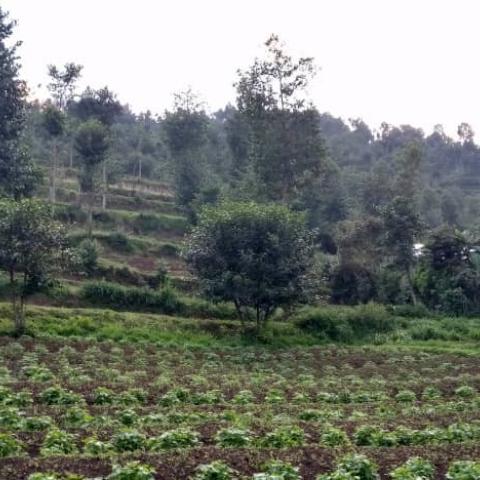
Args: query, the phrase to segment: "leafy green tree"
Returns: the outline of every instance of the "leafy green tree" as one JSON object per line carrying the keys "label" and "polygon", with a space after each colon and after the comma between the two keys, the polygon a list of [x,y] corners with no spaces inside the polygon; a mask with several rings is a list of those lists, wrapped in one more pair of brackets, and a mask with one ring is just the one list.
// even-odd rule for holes
{"label": "leafy green tree", "polygon": [[175,94],[174,99],[174,112],[166,112],[163,124],[166,133],[167,141],[174,161],[175,183],[177,202],[184,207],[189,215],[193,216],[192,204],[200,192],[202,184],[203,149],[207,142],[208,118],[198,98],[190,89],[186,91]]}
{"label": "leafy green tree", "polygon": [[109,133],[106,127],[99,121],[92,119],[83,123],[76,134],[74,146],[82,161],[82,172],[80,182],[82,197],[87,200],[88,225],[89,237],[92,233],[92,223],[94,196],[98,189],[98,182],[96,178],[100,165],[104,162],[109,146]]}
{"label": "leafy green tree", "polygon": [[272,204],[264,205],[248,202],[226,202],[217,207],[205,207],[199,217],[199,222],[187,241],[186,260],[199,279],[205,294],[211,299],[233,302],[242,321],[248,320],[252,311],[256,322],[257,332],[261,331],[277,307],[287,307],[307,299],[311,270],[313,259],[313,237],[306,227],[304,215],[292,212],[286,207]]}
{"label": "leafy green tree", "polygon": [[13,309],[13,319],[16,333],[21,334],[25,328],[25,304],[29,296],[46,286],[54,273],[63,267],[68,259],[69,251],[63,226],[54,220],[51,208],[39,201],[31,199],[24,199],[16,201],[9,199],[1,199],[0,204],[0,269],[7,273],[9,284],[9,288]]}
{"label": "leafy green tree", "polygon": [[8,13],[0,7],[0,191],[16,199],[31,195],[39,181],[39,173],[34,167],[23,144],[22,136],[25,125],[27,86],[19,77],[20,66],[16,52],[19,42],[11,44],[9,40],[12,34],[15,22],[8,19]]}
{"label": "leafy green tree", "polygon": [[56,200],[56,182],[58,163],[59,139],[64,133],[65,129],[65,117],[61,110],[50,104],[47,104],[43,111],[43,125],[52,140],[52,154],[49,179],[49,201],[54,204]]}
{"label": "leafy green tree", "polygon": [[312,106],[305,106],[304,91],[315,71],[312,58],[302,58],[295,60],[285,53],[284,47],[276,35],[272,35],[265,44],[267,48],[266,58],[262,60],[257,59],[249,69],[238,72],[239,78],[237,85],[237,108],[246,121],[242,124],[238,116],[230,116],[232,124],[242,126],[249,143],[246,149],[246,141],[239,141],[238,135],[229,135],[230,146],[239,161],[247,150],[250,161],[253,165],[267,196],[271,199],[288,203],[295,199],[298,192],[315,181],[324,170],[325,148],[323,139],[320,133],[318,112]]}
{"label": "leafy green tree", "polygon": [[425,304],[431,308],[448,313],[459,314],[479,313],[480,309],[480,273],[476,264],[472,258],[472,247],[463,235],[451,227],[440,227],[431,234],[425,247],[425,253],[422,259],[420,268],[416,276],[416,285]]}
{"label": "leafy green tree", "polygon": [[56,105],[60,111],[65,112],[69,104],[74,98],[76,88],[76,84],[80,78],[84,66],[71,62],[65,64],[63,70],[59,70],[55,65],[48,65],[48,74],[51,80],[47,87],[52,94]]}
{"label": "leafy green tree", "polygon": [[[111,128],[115,121],[123,113],[123,107],[117,99],[116,95],[106,87],[98,90],[87,88],[78,101],[71,104],[71,110],[74,115],[82,121],[96,120],[104,126],[109,134],[111,134]],[[101,184],[102,202],[102,209],[105,210],[107,201],[108,180],[107,169],[108,151],[106,151],[101,162],[101,166],[102,180]]]}
{"label": "leafy green tree", "polygon": [[[65,115],[69,106],[73,100],[75,95],[76,85],[81,76],[83,66],[71,62],[65,64],[62,71],[54,65],[48,65],[48,74],[50,78],[50,82],[47,87],[52,96],[54,106],[47,106],[44,120],[46,128],[52,139],[52,155],[50,172],[49,199],[53,204],[56,199],[56,175],[59,165],[58,144],[61,137],[67,136],[69,141],[70,159],[70,169],[73,165],[73,133],[75,122],[72,116]],[[54,107],[58,111],[54,112]],[[61,129],[57,128],[61,125]]]}
{"label": "leafy green tree", "polygon": [[408,285],[412,302],[416,305],[417,301],[414,286],[413,271],[417,261],[414,246],[422,230],[423,226],[419,216],[416,211],[415,206],[411,198],[403,197],[395,197],[383,212],[384,216],[385,232],[385,244],[387,248],[387,254],[392,258],[392,262],[405,277]]}

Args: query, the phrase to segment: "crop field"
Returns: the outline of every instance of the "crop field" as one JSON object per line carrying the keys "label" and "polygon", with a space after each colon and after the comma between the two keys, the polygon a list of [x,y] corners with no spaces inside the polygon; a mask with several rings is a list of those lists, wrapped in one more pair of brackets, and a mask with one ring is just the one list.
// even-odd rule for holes
{"label": "crop field", "polygon": [[56,338],[14,340],[4,337],[0,341],[0,479],[76,479],[89,478],[134,479],[277,479],[354,478],[358,469],[364,469],[359,478],[373,478],[376,471],[383,479],[444,478],[478,478],[479,465],[473,462],[480,458],[480,360],[473,356],[381,350],[373,348],[318,347],[297,349],[269,350],[254,348],[188,349]]}

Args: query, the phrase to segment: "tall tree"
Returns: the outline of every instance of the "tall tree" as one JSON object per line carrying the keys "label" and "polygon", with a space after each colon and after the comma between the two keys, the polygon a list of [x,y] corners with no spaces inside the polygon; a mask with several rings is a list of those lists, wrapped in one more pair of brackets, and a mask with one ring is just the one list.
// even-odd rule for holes
{"label": "tall tree", "polygon": [[69,252],[64,228],[58,222],[54,221],[52,209],[38,200],[26,199],[16,201],[9,199],[2,199],[0,203],[0,269],[8,275],[9,287],[13,310],[13,317],[16,334],[22,334],[25,329],[25,306],[27,298],[32,294],[47,286],[53,274],[65,266],[69,256]]}
{"label": "tall tree", "polygon": [[82,173],[80,178],[81,194],[81,198],[86,198],[88,219],[88,231],[90,238],[92,234],[93,214],[93,206],[95,194],[98,190],[98,183],[95,178],[99,168],[105,160],[106,155],[109,147],[109,133],[106,127],[98,120],[92,119],[83,123],[79,129],[75,138],[75,148],[82,160]]}
{"label": "tall tree", "polygon": [[251,67],[245,71],[239,71],[239,79],[237,83],[237,107],[247,120],[250,130],[250,158],[268,196],[273,200],[278,200],[289,203],[295,199],[298,192],[320,176],[324,167],[325,151],[324,143],[320,133],[318,112],[312,106],[306,106],[304,91],[315,72],[312,58],[302,58],[295,60],[284,52],[284,48],[277,36],[273,35],[266,42],[267,51],[265,60],[256,60]]}
{"label": "tall tree", "polygon": [[81,76],[83,66],[72,62],[65,64],[63,70],[59,70],[55,65],[48,65],[48,74],[51,80],[47,87],[51,93],[58,109],[64,112],[74,97],[77,83]]}
{"label": "tall tree", "polygon": [[192,204],[200,192],[202,181],[202,170],[203,150],[207,142],[208,117],[197,95],[190,90],[177,93],[174,97],[174,108],[172,112],[166,111],[163,124],[171,154],[175,163],[175,189],[178,203],[186,210],[189,215],[193,215]]}
{"label": "tall tree", "polygon": [[16,52],[20,42],[9,44],[9,39],[13,32],[15,22],[10,20],[7,12],[0,7],[0,191],[17,199],[31,195],[38,181],[38,174],[33,165],[22,142],[22,134],[25,124],[27,87],[25,82],[19,78],[19,72],[20,66]]}
{"label": "tall tree", "polygon": [[[98,90],[94,90],[87,88],[79,100],[79,101],[72,105],[72,111],[80,120],[85,121],[94,119],[101,123],[106,129],[107,133],[111,133],[111,128],[118,116],[122,113],[123,109],[115,94],[106,87]],[[107,178],[107,164],[108,156],[106,151],[101,164],[102,180],[102,187],[101,191],[102,197],[102,209],[105,210],[106,208],[108,185]]]}
{"label": "tall tree", "polygon": [[391,257],[394,264],[405,276],[413,304],[417,304],[417,299],[414,287],[413,270],[417,261],[414,246],[422,230],[422,223],[411,198],[407,197],[396,197],[384,211],[385,235],[385,243],[387,247],[387,254]]}
{"label": "tall tree", "polygon": [[[50,78],[50,82],[47,87],[51,94],[53,99],[53,104],[52,108],[48,107],[46,111],[45,126],[52,139],[52,154],[50,167],[49,184],[49,198],[50,202],[54,203],[56,199],[56,178],[59,165],[58,144],[61,137],[66,134],[70,137],[69,155],[70,165],[71,169],[73,165],[73,135],[74,125],[73,118],[65,114],[75,95],[76,85],[81,76],[82,66],[72,62],[65,64],[62,71],[54,65],[48,65],[48,74]],[[59,113],[53,112],[53,106],[57,109]],[[62,116],[64,117],[61,122],[59,121]],[[61,129],[57,128],[62,125]]]}
{"label": "tall tree", "polygon": [[65,117],[62,111],[49,103],[45,107],[43,111],[43,124],[45,129],[51,138],[52,146],[52,152],[50,165],[49,186],[49,200],[52,204],[56,202],[56,181],[58,164],[59,148],[59,139],[63,134],[65,130]]}

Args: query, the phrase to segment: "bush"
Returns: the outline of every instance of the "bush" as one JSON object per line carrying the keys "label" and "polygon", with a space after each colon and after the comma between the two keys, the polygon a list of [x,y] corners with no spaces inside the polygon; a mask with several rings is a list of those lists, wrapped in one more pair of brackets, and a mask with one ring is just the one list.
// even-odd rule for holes
{"label": "bush", "polygon": [[295,318],[296,325],[301,329],[305,331],[313,334],[326,340],[341,342],[351,342],[353,339],[353,330],[343,316],[338,314],[337,310],[332,308],[308,308],[301,311]]}
{"label": "bush", "polygon": [[158,437],[150,439],[148,444],[148,448],[154,451],[160,449],[165,449],[184,448],[193,447],[198,444],[198,433],[192,431],[187,429],[177,429],[175,430],[167,431],[163,433]]}
{"label": "bush", "polygon": [[132,223],[132,227],[135,234],[146,234],[168,232],[173,232],[181,234],[184,234],[187,226],[187,222],[185,218],[166,215],[157,215],[145,213],[142,213],[135,217]]}
{"label": "bush", "polygon": [[200,465],[196,470],[196,473],[193,478],[195,480],[233,480],[236,476],[236,472],[228,466],[228,465],[221,461],[214,461],[214,462],[207,464]]}
{"label": "bush", "polygon": [[379,478],[376,465],[363,455],[357,454],[352,454],[344,457],[337,466],[336,470],[330,474],[325,474],[317,476],[317,480],[376,480]]}
{"label": "bush", "polygon": [[397,402],[408,403],[412,403],[416,401],[416,393],[410,390],[401,390],[395,395],[395,399]]}
{"label": "bush", "polygon": [[120,232],[114,232],[106,236],[102,239],[105,244],[109,246],[113,250],[123,253],[129,253],[134,252],[135,248],[133,244],[125,234]]}
{"label": "bush", "polygon": [[329,307],[307,308],[302,310],[295,316],[294,320],[296,324],[300,329],[332,341],[350,342],[356,338],[362,338],[379,333],[386,333],[395,329],[397,325],[395,318],[389,313],[384,306],[373,304],[368,304],[355,307]]}
{"label": "bush", "polygon": [[446,475],[446,480],[480,480],[480,462],[468,461],[456,461],[450,466]]}
{"label": "bush", "polygon": [[120,453],[123,452],[131,452],[144,449],[146,446],[146,437],[142,434],[134,430],[121,432],[115,435],[112,440],[112,443],[116,451]]}
{"label": "bush", "polygon": [[155,470],[150,466],[141,464],[138,462],[130,462],[124,466],[118,465],[114,465],[112,473],[107,477],[107,480],[154,480]]}
{"label": "bush", "polygon": [[183,308],[183,304],[178,298],[176,292],[170,287],[162,289],[159,293],[146,288],[141,288],[131,287],[129,288],[106,282],[93,282],[85,284],[82,288],[81,297],[94,304],[116,308],[137,311],[154,311],[167,314],[181,313]]}
{"label": "bush", "polygon": [[12,436],[6,433],[0,433],[0,458],[17,455],[22,451],[22,447],[21,443]]}
{"label": "bush", "polygon": [[295,467],[289,463],[284,462],[280,461],[270,461],[264,468],[265,472],[257,473],[253,476],[254,480],[301,480],[298,467]]}
{"label": "bush", "polygon": [[281,448],[293,447],[302,446],[304,441],[304,432],[301,428],[294,426],[286,426],[284,427],[280,427],[269,433],[265,436],[261,443],[266,447]]}
{"label": "bush", "polygon": [[425,460],[418,457],[413,457],[409,459],[402,465],[393,470],[390,475],[393,480],[429,480],[433,478],[434,474],[434,469],[431,463]]}
{"label": "bush", "polygon": [[61,430],[55,429],[50,431],[49,431],[45,437],[41,450],[41,455],[58,455],[71,454],[76,452],[76,447],[74,441],[74,437],[70,434]]}
{"label": "bush", "polygon": [[417,305],[407,304],[402,305],[398,305],[388,308],[395,316],[406,318],[431,318],[433,314],[423,305],[419,304]]}
{"label": "bush", "polygon": [[78,267],[80,271],[85,273],[88,276],[93,276],[98,266],[99,249],[96,241],[91,239],[84,239],[80,244],[77,250],[78,258]]}
{"label": "bush", "polygon": [[53,386],[44,390],[40,395],[40,401],[48,405],[73,405],[83,403],[83,399],[80,395],[70,391],[66,390],[59,386]]}
{"label": "bush", "polygon": [[342,429],[331,427],[326,429],[322,433],[320,437],[320,443],[325,446],[332,447],[342,446],[348,444],[349,439],[346,433]]}
{"label": "bush", "polygon": [[220,446],[225,447],[244,447],[250,444],[252,440],[251,432],[247,430],[236,428],[228,428],[219,431],[216,436],[216,441]]}

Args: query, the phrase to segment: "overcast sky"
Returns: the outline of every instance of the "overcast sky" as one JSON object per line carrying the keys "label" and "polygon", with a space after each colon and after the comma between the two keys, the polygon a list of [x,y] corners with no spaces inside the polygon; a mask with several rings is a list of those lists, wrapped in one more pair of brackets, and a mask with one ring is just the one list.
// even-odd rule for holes
{"label": "overcast sky", "polygon": [[148,109],[160,114],[171,105],[172,93],[188,86],[199,92],[212,110],[235,100],[234,84],[237,67],[246,68],[262,51],[262,44],[271,33],[277,33],[286,43],[292,54],[314,56],[321,71],[310,89],[310,97],[320,110],[345,118],[360,117],[375,128],[383,121],[395,124],[409,123],[429,131],[437,123],[443,124],[449,133],[454,133],[458,124],[464,121],[471,123],[480,136],[479,99],[480,77],[480,0],[103,0],[1,0],[2,5],[19,23],[14,35],[24,43],[20,50],[23,67],[22,73],[36,96],[45,96],[37,85],[47,83],[46,65],[71,61],[85,65],[81,86],[101,87],[107,85],[136,112]]}

